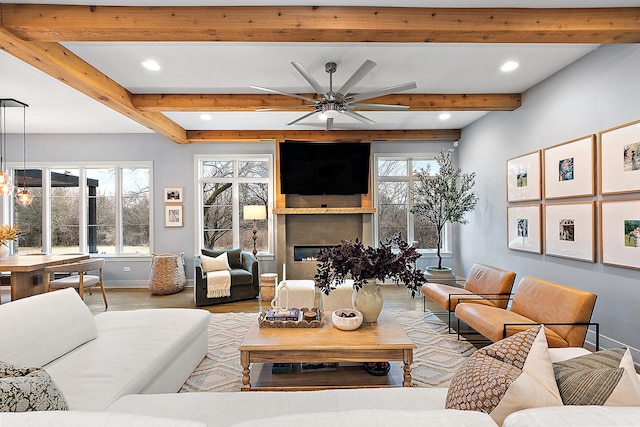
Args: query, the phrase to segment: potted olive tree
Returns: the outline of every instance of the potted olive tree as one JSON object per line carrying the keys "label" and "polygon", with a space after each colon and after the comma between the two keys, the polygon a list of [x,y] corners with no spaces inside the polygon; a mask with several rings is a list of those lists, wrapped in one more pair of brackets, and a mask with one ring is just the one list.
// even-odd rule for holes
{"label": "potted olive tree", "polygon": [[475,184],[475,173],[462,173],[461,169],[453,165],[452,151],[441,150],[435,157],[440,169],[433,174],[429,165],[416,173],[417,182],[413,190],[414,198],[414,207],[409,211],[419,218],[433,224],[437,232],[437,247],[438,265],[426,267],[428,273],[446,272],[450,274],[452,270],[448,267],[443,267],[441,251],[443,230],[446,223],[467,223],[463,216],[474,209],[477,203],[478,199],[473,188]]}

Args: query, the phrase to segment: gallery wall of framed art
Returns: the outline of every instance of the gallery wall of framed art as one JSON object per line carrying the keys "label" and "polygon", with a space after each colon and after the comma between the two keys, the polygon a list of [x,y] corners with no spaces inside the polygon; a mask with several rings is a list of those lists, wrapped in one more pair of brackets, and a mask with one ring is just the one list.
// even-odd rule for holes
{"label": "gallery wall of framed art", "polygon": [[593,134],[556,144],[507,160],[507,245],[509,249],[627,268],[640,269],[640,119]]}

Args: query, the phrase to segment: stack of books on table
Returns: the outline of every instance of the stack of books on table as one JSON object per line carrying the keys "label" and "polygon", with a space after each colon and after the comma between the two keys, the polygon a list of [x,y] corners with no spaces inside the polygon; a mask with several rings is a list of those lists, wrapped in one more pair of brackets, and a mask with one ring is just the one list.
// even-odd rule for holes
{"label": "stack of books on table", "polygon": [[271,321],[299,321],[300,319],[301,313],[300,309],[296,308],[282,309],[278,309],[270,308],[266,313],[264,319]]}

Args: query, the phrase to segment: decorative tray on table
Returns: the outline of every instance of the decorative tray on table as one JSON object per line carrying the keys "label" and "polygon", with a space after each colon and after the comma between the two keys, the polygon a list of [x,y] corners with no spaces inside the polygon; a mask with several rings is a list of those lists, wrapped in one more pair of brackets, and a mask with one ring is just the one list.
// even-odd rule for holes
{"label": "decorative tray on table", "polygon": [[261,312],[258,318],[258,323],[261,328],[318,328],[322,327],[322,312],[318,307],[308,308],[304,307],[300,309],[296,308],[292,308],[284,310],[280,310],[276,308],[272,308]]}

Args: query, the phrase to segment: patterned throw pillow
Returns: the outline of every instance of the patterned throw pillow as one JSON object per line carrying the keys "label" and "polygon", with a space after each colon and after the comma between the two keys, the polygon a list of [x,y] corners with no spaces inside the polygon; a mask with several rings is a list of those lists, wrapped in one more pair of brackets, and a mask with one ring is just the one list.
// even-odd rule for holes
{"label": "patterned throw pillow", "polygon": [[504,418],[511,413],[522,409],[546,406],[560,406],[562,403],[555,380],[553,369],[548,350],[545,334],[542,326],[538,326],[519,333],[476,351],[456,373],[449,388],[446,403],[446,408],[487,412],[498,425],[502,425]]}
{"label": "patterned throw pillow", "polygon": [[19,368],[0,361],[0,412],[19,412],[34,411],[57,410],[69,410],[68,404],[62,393],[45,370],[38,368]]}
{"label": "patterned throw pillow", "polygon": [[597,352],[559,362],[553,364],[556,379],[564,405],[640,406],[640,381],[636,374],[631,355],[628,349],[617,348]]}

